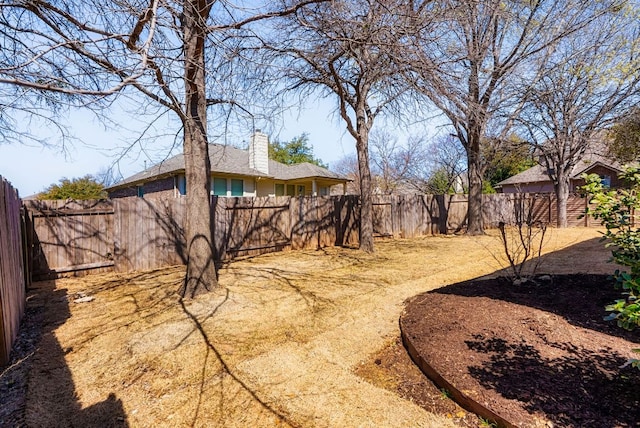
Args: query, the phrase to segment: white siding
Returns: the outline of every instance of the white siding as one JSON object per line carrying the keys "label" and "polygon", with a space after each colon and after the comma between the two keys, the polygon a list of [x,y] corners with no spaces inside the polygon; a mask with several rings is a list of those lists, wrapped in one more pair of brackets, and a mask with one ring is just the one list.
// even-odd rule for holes
{"label": "white siding", "polygon": [[251,138],[249,149],[249,166],[254,169],[266,174],[269,174],[268,157],[268,136],[258,131],[256,131]]}
{"label": "white siding", "polygon": [[257,183],[257,195],[258,197],[267,196],[275,196],[275,184],[273,180],[266,180],[262,179],[264,180],[258,180]]}
{"label": "white siding", "polygon": [[255,191],[256,191],[255,181],[252,179],[244,179],[244,196],[247,197],[255,197],[256,195]]}

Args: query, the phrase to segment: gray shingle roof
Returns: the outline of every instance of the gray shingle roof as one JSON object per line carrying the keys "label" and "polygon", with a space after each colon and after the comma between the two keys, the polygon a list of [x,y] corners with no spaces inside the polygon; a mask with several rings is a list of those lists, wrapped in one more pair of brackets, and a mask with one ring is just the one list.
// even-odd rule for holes
{"label": "gray shingle roof", "polygon": [[[321,178],[348,181],[348,179],[324,168],[308,163],[304,163],[292,165],[286,165],[273,160],[269,160],[269,175],[249,167],[249,151],[225,145],[215,144],[209,144],[209,157],[211,164],[211,173],[230,174],[254,177],[272,178],[278,180],[291,180],[307,178]],[[163,161],[139,173],[133,175],[106,189],[109,191],[135,184],[151,181],[151,180],[184,172],[184,154],[179,154]]]}
{"label": "gray shingle roof", "polygon": [[545,168],[540,165],[536,165],[520,173],[506,179],[498,183],[497,186],[500,186],[513,184],[532,183],[545,181],[549,181],[550,179],[546,172],[546,168]]}
{"label": "gray shingle roof", "polygon": [[306,178],[324,178],[340,180],[348,180],[348,179],[324,168],[307,162],[293,165],[286,165],[276,161],[269,160],[269,171],[276,179],[287,180],[292,180]]}
{"label": "gray shingle roof", "polygon": [[[571,172],[570,176],[573,180],[579,178],[581,174],[586,172],[590,169],[597,165],[601,165],[615,170],[622,173],[622,165],[604,155],[599,149],[601,149],[600,145],[596,145],[597,149],[589,151],[585,155],[574,167]],[[498,183],[497,186],[533,183],[551,181],[545,166],[535,165],[535,166],[518,174],[508,178]]]}

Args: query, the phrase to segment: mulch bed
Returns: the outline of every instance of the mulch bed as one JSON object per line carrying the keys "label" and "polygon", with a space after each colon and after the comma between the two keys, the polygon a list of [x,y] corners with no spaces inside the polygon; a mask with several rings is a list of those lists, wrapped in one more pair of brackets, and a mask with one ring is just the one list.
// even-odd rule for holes
{"label": "mulch bed", "polygon": [[414,349],[417,358],[442,377],[452,396],[458,393],[461,397],[498,415],[498,425],[525,427],[631,427],[640,424],[640,370],[629,366],[623,367],[630,357],[640,357],[630,350],[640,347],[640,331],[628,332],[603,319],[607,314],[603,307],[621,296],[620,291],[613,289],[611,280],[601,275],[564,275],[514,286],[503,278],[467,281],[416,296],[407,303],[401,322],[403,336],[410,350]]}

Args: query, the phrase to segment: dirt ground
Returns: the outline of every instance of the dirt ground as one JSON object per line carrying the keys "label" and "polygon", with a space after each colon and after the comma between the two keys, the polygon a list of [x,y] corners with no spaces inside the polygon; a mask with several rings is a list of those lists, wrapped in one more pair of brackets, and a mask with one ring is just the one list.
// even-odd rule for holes
{"label": "dirt ground", "polygon": [[[184,271],[182,267],[127,274],[107,274],[37,283],[29,293],[26,324],[10,366],[0,373],[1,426],[189,426],[260,427],[283,426],[318,427],[423,427],[478,426],[484,422],[456,406],[439,390],[421,376],[399,345],[398,321],[406,299],[426,291],[490,274],[496,276],[504,265],[497,237],[441,237],[377,242],[377,252],[371,255],[340,248],[274,254],[233,262],[220,270],[220,290],[182,304],[175,295]],[[590,229],[551,230],[541,271],[553,273],[605,273],[611,270],[597,231]]]}

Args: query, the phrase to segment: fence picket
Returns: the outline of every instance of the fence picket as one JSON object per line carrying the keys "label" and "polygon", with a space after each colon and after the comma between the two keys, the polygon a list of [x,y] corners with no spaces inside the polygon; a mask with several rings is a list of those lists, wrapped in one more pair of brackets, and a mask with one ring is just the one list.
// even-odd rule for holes
{"label": "fence picket", "polygon": [[[25,201],[32,223],[33,247],[31,251],[35,276],[87,270],[92,267],[111,268],[120,272],[149,269],[186,262],[184,235],[186,208],[186,198],[162,199],[132,197],[106,201]],[[228,198],[212,197],[214,240],[218,260],[285,249],[301,249],[340,245],[358,245],[359,196],[295,197],[282,196],[266,198]],[[463,195],[376,195],[374,199],[374,234],[383,237],[414,237],[427,234],[451,233],[462,230],[466,222],[467,197]],[[555,219],[555,199],[550,196],[499,194],[485,195],[483,213],[486,227],[495,227],[498,221],[514,222],[514,204],[520,198],[525,198],[537,220]],[[573,195],[568,206],[572,225],[585,225],[589,221],[572,219],[584,211],[585,201]]]}
{"label": "fence picket", "polygon": [[22,225],[21,204],[17,191],[0,175],[0,367],[8,362],[12,345],[18,333],[20,322],[24,312],[25,302],[25,284],[23,256]]}

